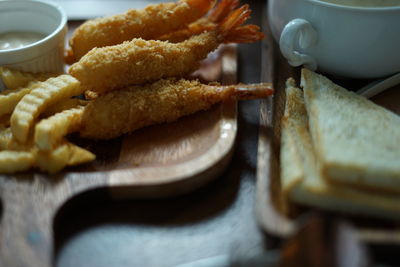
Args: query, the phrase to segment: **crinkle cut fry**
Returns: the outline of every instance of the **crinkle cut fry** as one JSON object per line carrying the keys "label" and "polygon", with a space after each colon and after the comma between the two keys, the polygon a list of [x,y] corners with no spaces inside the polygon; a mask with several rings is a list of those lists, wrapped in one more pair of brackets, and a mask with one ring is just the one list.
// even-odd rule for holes
{"label": "crinkle cut fry", "polygon": [[69,75],[61,75],[55,78],[51,78],[44,82],[41,82],[40,85],[22,98],[15,108],[10,120],[11,130],[15,139],[21,143],[25,143],[28,137],[29,131],[35,120],[46,107],[62,99],[81,94],[84,90],[80,87],[80,83],[76,79]]}
{"label": "crinkle cut fry", "polygon": [[79,164],[85,163],[91,161],[95,159],[95,155],[89,151],[86,150],[69,142],[66,142],[61,144],[53,150],[48,151],[36,150],[35,153],[35,160],[34,165],[42,171],[47,172],[53,174],[58,172],[67,166],[73,166]]}
{"label": "crinkle cut fry", "polygon": [[82,118],[82,127],[79,131],[82,136],[97,139],[108,139],[116,137],[125,133],[131,132],[139,128],[159,123],[174,121],[183,116],[191,114],[201,110],[209,109],[213,104],[230,99],[249,99],[266,97],[272,94],[273,90],[269,84],[241,85],[243,84],[229,86],[211,85],[204,85],[197,81],[168,79],[158,81],[154,83],[143,86],[134,86],[110,92],[91,101],[85,108]]}
{"label": "crinkle cut fry", "polygon": [[58,172],[67,166],[74,166],[80,164],[89,162],[95,159],[95,155],[89,151],[84,149],[69,142],[62,141],[64,142],[52,150],[48,151],[42,151],[35,148],[30,148],[25,151],[18,151],[6,150],[0,151],[0,173],[12,174],[13,173],[25,171],[33,167],[37,167],[42,171],[52,174]]}
{"label": "crinkle cut fry", "polygon": [[214,0],[181,0],[176,2],[164,3],[147,6],[145,9],[139,10],[132,9],[122,14],[90,20],[81,25],[74,33],[70,41],[70,45],[71,49],[68,53],[67,58],[70,64],[78,60],[94,47],[101,47],[119,44],[125,41],[140,37],[148,40],[157,38],[165,34],[184,28],[190,23],[205,15],[214,4]]}
{"label": "crinkle cut fry", "polygon": [[41,150],[50,150],[54,148],[61,141],[64,136],[70,133],[78,130],[81,124],[81,115],[82,117],[84,106],[80,106],[78,107],[62,111],[46,119],[41,120],[35,127],[34,140],[37,147]]}
{"label": "crinkle cut fry", "polygon": [[39,81],[44,81],[51,77],[55,76],[57,74],[49,73],[34,73],[26,72],[8,68],[6,67],[0,67],[0,78],[3,82],[5,86],[8,90],[12,90],[23,87],[27,86],[30,82]]}
{"label": "crinkle cut fry", "polygon": [[4,128],[0,126],[0,151],[3,150],[7,150],[9,148],[9,144],[12,139],[12,135],[11,130],[8,126],[8,128]]}
{"label": "crinkle cut fry", "polygon": [[0,151],[0,173],[7,173],[7,174],[24,171],[27,170],[33,166],[34,162],[34,154],[30,151],[18,151],[2,150],[4,151]]}
{"label": "crinkle cut fry", "polygon": [[0,93],[0,115],[11,114],[16,106],[23,97],[30,92],[35,88],[39,86],[39,82],[33,82],[35,81],[28,83],[27,87],[22,87],[18,89],[14,89],[6,90]]}

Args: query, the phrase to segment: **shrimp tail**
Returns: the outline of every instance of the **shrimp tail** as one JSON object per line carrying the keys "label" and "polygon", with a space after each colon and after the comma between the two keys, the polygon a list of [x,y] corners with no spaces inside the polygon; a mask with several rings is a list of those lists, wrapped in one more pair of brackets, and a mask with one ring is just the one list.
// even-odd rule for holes
{"label": "shrimp tail", "polygon": [[197,9],[202,13],[204,14],[208,12],[211,8],[213,8],[216,2],[216,0],[190,0],[186,1],[188,5],[193,7]]}
{"label": "shrimp tail", "polygon": [[[262,98],[270,96],[273,92],[273,90],[270,83],[264,83],[248,85],[243,84],[224,86],[217,83],[211,83],[206,85],[196,80],[172,79],[161,79],[155,82],[137,86],[129,86],[122,90],[116,90],[102,95],[91,101],[85,106],[81,121],[82,126],[79,130],[81,136],[97,139],[107,139],[114,138],[122,134],[131,132],[143,127],[155,124],[175,121],[181,117],[189,115],[202,110],[206,110],[210,108],[214,105],[223,101]],[[117,120],[106,120],[103,118],[120,118]]]}
{"label": "shrimp tail", "polygon": [[248,24],[250,25],[241,26],[236,28],[232,30],[230,35],[229,35],[225,38],[225,42],[232,43],[250,43],[258,40],[262,40],[264,38],[264,34],[260,31],[260,27],[256,25]]}
{"label": "shrimp tail", "polygon": [[274,90],[271,83],[259,83],[255,84],[242,84],[223,86],[218,87],[217,91],[220,92],[223,100],[227,100],[233,98],[240,100],[249,100],[263,98],[270,96],[274,93]]}
{"label": "shrimp tail", "polygon": [[248,43],[258,41],[264,38],[264,34],[260,30],[260,28],[254,25],[250,25],[240,26],[250,17],[251,11],[247,3],[239,8],[229,13],[219,25],[218,29],[219,35],[223,43],[229,43],[233,42],[238,43]]}
{"label": "shrimp tail", "polygon": [[188,25],[187,28],[166,34],[158,38],[160,40],[167,40],[171,42],[176,43],[181,42],[190,38],[191,36],[199,34],[206,31],[212,31],[216,29],[219,23],[235,9],[239,6],[239,0],[222,0],[217,4],[209,11],[207,15]]}
{"label": "shrimp tail", "polygon": [[208,17],[210,21],[218,23],[220,22],[230,14],[228,13],[230,13],[237,8],[239,4],[239,0],[221,0],[210,12],[207,16]]}

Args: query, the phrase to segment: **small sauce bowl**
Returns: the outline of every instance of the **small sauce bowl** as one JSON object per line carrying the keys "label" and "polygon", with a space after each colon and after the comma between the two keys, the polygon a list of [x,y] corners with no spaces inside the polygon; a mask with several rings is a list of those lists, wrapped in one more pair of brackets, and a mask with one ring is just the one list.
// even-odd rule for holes
{"label": "small sauce bowl", "polygon": [[29,1],[23,0],[4,0],[0,2],[0,35],[11,32],[35,32],[43,34],[44,38],[19,48],[0,50],[0,66],[5,66],[24,71],[36,73],[41,72],[47,72],[60,73],[64,71],[64,60],[63,60],[65,41],[65,37],[67,32],[67,17],[65,12],[57,5],[53,3],[34,0]]}

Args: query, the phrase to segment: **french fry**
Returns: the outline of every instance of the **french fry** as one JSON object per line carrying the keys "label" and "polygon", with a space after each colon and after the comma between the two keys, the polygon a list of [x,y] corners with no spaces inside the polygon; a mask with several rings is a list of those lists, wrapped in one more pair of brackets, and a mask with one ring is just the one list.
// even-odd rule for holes
{"label": "french fry", "polygon": [[18,103],[26,94],[30,93],[33,89],[38,87],[39,86],[39,82],[30,82],[27,87],[22,87],[18,89],[14,90],[6,90],[0,93],[0,116],[6,114],[11,114]]}
{"label": "french fry", "polygon": [[0,152],[1,150],[20,151],[30,151],[33,146],[33,140],[29,139],[27,143],[23,144],[19,143],[18,141],[14,139],[10,127],[0,125]]}
{"label": "french fry", "polygon": [[12,136],[11,129],[9,128],[0,127],[0,150],[4,150],[8,149],[10,141],[12,140]]}
{"label": "french fry", "polygon": [[49,151],[45,151],[37,150],[35,154],[35,165],[42,171],[47,172],[51,174],[53,174],[59,171],[65,167],[68,163],[69,157],[69,152],[70,154],[69,148],[67,144],[63,144],[53,150]]}
{"label": "french fry", "polygon": [[0,67],[0,77],[2,80],[7,89],[11,90],[27,86],[30,82],[35,81],[44,81],[51,77],[56,76],[55,74],[49,73],[32,73],[20,71],[4,67]]}
{"label": "french fry", "polygon": [[46,119],[41,120],[35,127],[34,141],[37,147],[41,150],[50,150],[58,144],[59,144],[63,137],[69,133],[73,132],[78,130],[81,124],[81,119],[84,109],[83,105],[78,107],[62,111]]}
{"label": "french fry", "polygon": [[27,170],[34,165],[34,155],[32,152],[28,151],[17,151],[3,150],[5,151],[0,151],[0,173],[13,173]]}
{"label": "french fry", "polygon": [[37,150],[35,158],[35,165],[41,170],[48,173],[53,174],[60,171],[65,167],[83,163],[88,162],[95,159],[95,155],[92,153],[86,150],[71,143],[67,142],[59,146],[53,150],[47,151]]}
{"label": "french fry", "polygon": [[11,126],[11,130],[15,139],[22,143],[25,143],[28,137],[30,129],[32,126],[35,120],[46,107],[63,99],[78,95],[84,92],[78,80],[69,75],[60,75],[60,76],[48,79],[44,82],[40,82],[39,86],[23,97],[19,103],[16,106],[11,116],[10,124]]}
{"label": "french fry", "polygon": [[[29,91],[26,96],[30,94],[27,101],[24,96],[16,106],[11,116],[6,114],[0,117],[0,151],[0,173],[13,173],[27,170],[32,167],[37,167],[41,170],[52,174],[57,172],[65,167],[84,163],[95,159],[95,155],[84,149],[62,139],[63,136],[79,127],[80,119],[86,101],[69,98],[72,96],[81,94],[82,90],[79,86],[79,82],[75,79],[68,75],[63,75],[59,77],[50,79],[45,82],[36,82],[34,88],[24,88]],[[61,111],[39,122],[35,127],[37,134],[36,136],[31,135],[29,129],[42,111],[50,104],[50,109],[46,112],[54,112]],[[29,126],[23,140],[17,138],[12,129],[13,125],[17,125],[17,136],[20,124],[25,121]],[[16,90],[12,91],[8,90],[5,92],[0,93],[0,96],[7,96],[13,99],[21,90]],[[35,146],[34,140],[37,140],[37,146]],[[66,110],[62,110],[70,107],[74,107]],[[10,122],[11,126],[7,127]]]}
{"label": "french fry", "polygon": [[[89,151],[84,149],[69,142],[63,142],[61,145],[50,151],[43,151],[36,148],[31,149],[26,147],[24,151],[5,150],[0,151],[0,173],[6,173],[8,174],[25,171],[32,167],[37,167],[42,171],[52,174],[58,172],[67,166],[73,166],[91,161],[95,159],[95,155]],[[0,136],[0,146],[2,141]]]}
{"label": "french fry", "polygon": [[75,145],[71,143],[69,143],[70,145],[70,155],[68,163],[68,166],[73,166],[84,163],[89,162],[95,159],[96,157],[94,154],[87,150]]}
{"label": "french fry", "polygon": [[34,148],[33,138],[30,137],[27,141],[28,142],[22,143],[20,142],[13,137],[12,132],[11,135],[11,140],[9,140],[6,150],[19,151],[28,151]]}

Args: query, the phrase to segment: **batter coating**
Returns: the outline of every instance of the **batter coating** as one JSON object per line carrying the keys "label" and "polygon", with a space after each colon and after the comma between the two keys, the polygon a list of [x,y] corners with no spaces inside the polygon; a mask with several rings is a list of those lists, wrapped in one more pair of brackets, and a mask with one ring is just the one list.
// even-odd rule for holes
{"label": "batter coating", "polygon": [[231,99],[251,99],[267,97],[274,92],[269,83],[250,85],[240,85],[222,86],[217,84],[211,85],[206,85],[196,81],[169,79],[164,79],[151,84],[140,86],[131,86],[123,89],[110,92],[91,101],[85,108],[82,118],[82,127],[80,131],[81,136],[96,139],[110,139],[146,126],[161,123],[174,121],[183,116],[189,115],[201,110],[205,110],[211,108],[214,104]]}
{"label": "batter coating", "polygon": [[175,77],[183,77],[198,69],[201,60],[207,57],[210,52],[214,50],[222,43],[227,43],[234,42],[241,43],[258,41],[264,37],[257,26],[253,25],[240,26],[249,16],[251,12],[247,4],[230,13],[221,23],[218,27],[218,29],[193,36],[189,39],[179,43],[173,43],[162,41],[135,39],[123,43],[119,45],[103,47],[104,48],[94,48],[79,61],[71,66],[69,73],[80,81],[83,87],[87,90],[93,91],[100,94],[130,85],[152,82],[162,78]]}
{"label": "batter coating", "polygon": [[165,3],[150,5],[141,10],[131,9],[122,14],[89,20],[82,24],[74,33],[69,43],[71,48],[68,53],[67,60],[70,64],[78,60],[94,47],[101,47],[119,44],[123,42],[134,38],[141,37],[145,39],[154,39],[170,32],[185,28],[190,23],[200,18],[206,14],[214,4],[214,0],[181,0],[177,2]]}

